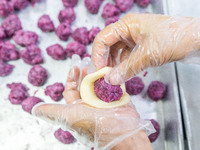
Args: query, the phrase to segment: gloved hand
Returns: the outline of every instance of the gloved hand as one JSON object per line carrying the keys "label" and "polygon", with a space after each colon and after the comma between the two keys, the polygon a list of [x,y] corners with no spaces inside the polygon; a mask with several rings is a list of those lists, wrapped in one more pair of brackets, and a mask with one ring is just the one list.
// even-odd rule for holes
{"label": "gloved hand", "polygon": [[149,67],[153,67],[162,65],[166,63],[175,61],[183,59],[187,56],[191,55],[196,52],[200,50],[200,19],[196,18],[182,17],[173,17],[161,15],[149,14],[128,14],[117,22],[108,26],[101,31],[96,37],[93,44],[92,56],[92,60],[97,70],[102,68],[106,66],[115,66],[108,76],[107,76],[109,81],[113,84],[119,85],[119,84],[123,83],[141,71]]}
{"label": "gloved hand", "polygon": [[[63,105],[59,104],[44,104],[36,105],[31,112],[35,115],[44,119],[50,120],[56,123],[60,123],[65,129],[71,129],[72,133],[79,141],[88,146],[94,146],[95,150],[100,149],[105,150],[110,149],[114,146],[116,146],[112,149],[118,149],[129,150],[127,149],[136,150],[151,150],[152,148],[147,135],[153,133],[154,129],[150,122],[148,121],[141,120],[135,108],[132,104],[116,108],[110,109],[99,109],[86,105],[81,99],[79,91],[79,84],[81,80],[87,73],[87,65],[85,66],[82,64],[87,64],[89,58],[87,58],[86,63],[79,61],[82,59],[77,60],[77,55],[74,62],[81,64],[81,67],[75,66],[70,70],[66,84],[66,88],[64,92],[64,96],[67,104]],[[87,141],[83,138],[86,137]],[[144,132],[144,129],[147,133]]]}

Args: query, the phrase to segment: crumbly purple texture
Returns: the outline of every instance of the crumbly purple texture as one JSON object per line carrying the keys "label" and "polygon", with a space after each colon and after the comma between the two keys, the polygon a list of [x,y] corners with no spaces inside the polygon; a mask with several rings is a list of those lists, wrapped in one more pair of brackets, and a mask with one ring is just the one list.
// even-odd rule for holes
{"label": "crumbly purple texture", "polygon": [[19,59],[19,53],[16,48],[15,45],[14,46],[11,42],[7,41],[5,42],[1,42],[0,45],[0,59],[4,61],[8,61],[15,60]]}
{"label": "crumbly purple texture", "polygon": [[143,8],[147,7],[150,3],[150,0],[136,0],[136,2],[139,6]]}
{"label": "crumbly purple texture", "polygon": [[56,138],[57,139],[64,144],[70,144],[74,142],[75,140],[75,139],[71,133],[67,131],[64,131],[60,128],[54,132],[54,135]]}
{"label": "crumbly purple texture", "polygon": [[1,27],[0,28],[0,40],[4,40],[6,38],[6,34],[4,29]]}
{"label": "crumbly purple texture", "polygon": [[120,89],[120,85],[113,85],[106,83],[107,82],[103,79],[105,78],[101,78],[97,80],[94,83],[94,91],[99,99],[100,99],[108,103],[114,101],[120,100],[121,96],[122,98],[123,93],[121,87]]}
{"label": "crumbly purple texture", "polygon": [[76,54],[80,56],[81,57],[86,53],[86,49],[85,45],[78,43],[80,42],[72,41],[74,42],[70,42],[67,46],[66,51],[67,56],[71,58],[73,54]]}
{"label": "crumbly purple texture", "polygon": [[23,46],[27,46],[31,45],[36,44],[38,40],[38,35],[34,32],[30,31],[26,31],[20,30],[16,32],[15,33],[13,37],[13,40],[19,45]]}
{"label": "crumbly purple texture", "polygon": [[166,85],[159,81],[152,81],[149,86],[147,91],[148,95],[152,100],[157,101],[165,97],[167,90]]}
{"label": "crumbly purple texture", "polygon": [[56,34],[59,38],[59,39],[64,41],[68,40],[69,35],[70,37],[71,32],[71,28],[69,23],[65,22],[61,23],[56,29]]}
{"label": "crumbly purple texture", "polygon": [[86,27],[82,27],[78,28],[74,31],[72,33],[72,38],[76,41],[82,44],[86,45],[90,44],[89,43],[88,31]]}
{"label": "crumbly purple texture", "polygon": [[131,9],[134,3],[134,0],[115,0],[116,6],[123,12],[125,12]]}
{"label": "crumbly purple texture", "polygon": [[0,63],[0,77],[4,77],[9,75],[12,71],[14,67],[15,66],[4,63]]}
{"label": "crumbly purple texture", "polygon": [[58,60],[62,60],[66,59],[66,54],[64,48],[59,44],[55,44],[51,46],[49,46],[46,50],[48,55],[52,57],[53,59]]}
{"label": "crumbly purple texture", "polygon": [[64,89],[64,85],[61,83],[55,83],[55,84],[47,86],[45,90],[45,95],[50,96],[54,101],[58,101],[62,99],[63,97],[62,92],[63,94]]}
{"label": "crumbly purple texture", "polygon": [[43,15],[39,18],[37,26],[44,32],[49,32],[54,31],[55,27],[54,28],[54,23],[53,22],[49,16],[50,15],[45,15],[47,14]]}
{"label": "crumbly purple texture", "polygon": [[90,42],[93,42],[96,36],[101,30],[99,27],[92,27],[92,29],[90,30],[88,35]]}
{"label": "crumbly purple texture", "polygon": [[17,15],[13,14],[14,15],[9,15],[2,23],[2,27],[3,27],[6,33],[7,37],[11,37],[15,32],[21,29],[22,29],[21,23],[19,17]]}
{"label": "crumbly purple texture", "polygon": [[102,1],[103,0],[85,0],[85,6],[90,13],[93,14],[97,14],[101,5]]}
{"label": "crumbly purple texture", "polygon": [[15,10],[20,10],[25,8],[29,5],[29,1],[27,0],[11,0],[11,1],[13,4]]}
{"label": "crumbly purple texture", "polygon": [[21,104],[23,100],[27,98],[28,96],[28,91],[27,93],[28,89],[21,83],[13,83],[11,84],[7,84],[7,87],[11,89],[9,96],[9,99],[12,104]]}
{"label": "crumbly purple texture", "polygon": [[114,17],[107,18],[105,22],[105,26],[110,25],[108,24],[114,23],[119,20],[119,17],[118,16],[114,16]]}
{"label": "crumbly purple texture", "polygon": [[43,59],[42,57],[40,48],[35,45],[32,45],[28,46],[25,50],[21,50],[20,53],[21,58],[23,59],[25,63],[32,65],[43,63]]}
{"label": "crumbly purple texture", "polygon": [[14,9],[12,3],[6,0],[0,0],[0,17],[6,17],[10,14],[14,12]]}
{"label": "crumbly purple texture", "polygon": [[60,11],[59,14],[58,18],[61,23],[64,22],[68,22],[70,24],[76,19],[76,15],[73,8],[69,7],[70,8],[65,8],[65,9]]}
{"label": "crumbly purple texture", "polygon": [[158,137],[160,133],[160,126],[158,122],[153,119],[150,120],[154,127],[156,131],[156,132],[148,136],[150,141],[150,142],[154,142]]}
{"label": "crumbly purple texture", "polygon": [[36,65],[32,67],[29,72],[28,76],[28,80],[32,85],[37,86],[42,86],[45,82],[47,79],[48,75],[46,69],[39,65]]}
{"label": "crumbly purple texture", "polygon": [[86,53],[82,55],[81,59],[85,59],[83,58],[87,57],[91,58],[91,55]]}
{"label": "crumbly purple texture", "polygon": [[40,2],[42,0],[29,0],[29,2],[33,5],[36,3]]}
{"label": "crumbly purple texture", "polygon": [[42,102],[42,100],[34,96],[30,96],[32,97],[29,97],[22,101],[21,105],[22,105],[23,110],[31,114],[32,108],[38,103]]}
{"label": "crumbly purple texture", "polygon": [[132,78],[126,82],[125,81],[126,90],[129,95],[136,95],[140,93],[141,93],[144,88],[144,84],[141,78],[139,77],[134,77]]}
{"label": "crumbly purple texture", "polygon": [[78,1],[79,0],[62,0],[64,6],[67,7],[72,7],[76,6],[76,5]]}
{"label": "crumbly purple texture", "polygon": [[104,7],[103,9],[102,16],[104,18],[108,18],[116,16],[119,16],[120,14],[120,9],[115,6],[115,5],[111,3],[107,3]]}

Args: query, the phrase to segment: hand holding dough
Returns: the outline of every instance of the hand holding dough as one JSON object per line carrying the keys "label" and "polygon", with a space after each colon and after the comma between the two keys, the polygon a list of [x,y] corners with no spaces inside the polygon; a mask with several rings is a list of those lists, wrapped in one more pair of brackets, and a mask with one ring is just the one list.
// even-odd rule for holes
{"label": "hand holding dough", "polygon": [[123,94],[120,100],[110,102],[110,103],[105,102],[96,96],[95,92],[94,91],[94,85],[95,81],[103,77],[104,77],[104,75],[108,73],[113,69],[110,67],[105,67],[98,71],[88,75],[83,79],[80,88],[80,92],[82,100],[89,105],[98,108],[109,108],[118,107],[126,104],[129,103],[130,99],[130,96],[126,92],[125,85],[123,84],[120,86],[123,92]]}

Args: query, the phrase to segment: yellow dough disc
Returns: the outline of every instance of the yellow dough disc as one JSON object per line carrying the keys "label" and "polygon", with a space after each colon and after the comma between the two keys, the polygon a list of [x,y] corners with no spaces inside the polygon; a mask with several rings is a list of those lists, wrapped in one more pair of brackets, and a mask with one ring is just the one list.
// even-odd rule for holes
{"label": "yellow dough disc", "polygon": [[104,67],[104,68],[88,75],[83,79],[80,88],[80,92],[82,100],[89,105],[98,108],[109,108],[118,107],[126,104],[129,103],[130,99],[130,97],[128,93],[126,93],[125,86],[125,84],[123,84],[120,86],[123,92],[123,94],[119,101],[113,101],[109,103],[103,101],[97,97],[94,91],[94,82],[99,79],[103,77],[104,77],[104,75],[110,72],[112,68],[110,67]]}

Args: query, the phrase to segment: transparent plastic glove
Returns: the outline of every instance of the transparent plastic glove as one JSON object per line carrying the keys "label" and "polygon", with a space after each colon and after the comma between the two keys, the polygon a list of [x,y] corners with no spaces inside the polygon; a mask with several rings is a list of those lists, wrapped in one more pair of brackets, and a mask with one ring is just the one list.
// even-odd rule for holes
{"label": "transparent plastic glove", "polygon": [[102,68],[106,66],[115,66],[108,76],[107,76],[109,81],[113,84],[120,84],[126,81],[141,71],[149,67],[161,66],[166,63],[181,60],[187,57],[189,59],[195,56],[191,54],[199,52],[200,48],[200,18],[178,17],[173,17],[161,15],[149,14],[128,14],[116,23],[110,25],[105,28],[98,34],[93,43],[92,60],[97,70]]}
{"label": "transparent plastic glove", "polygon": [[[73,131],[72,134],[82,143],[89,147],[93,147],[94,145],[95,150],[106,150],[110,149],[114,147],[113,149],[119,149],[123,148],[123,150],[129,149],[134,150],[152,150],[152,147],[147,135],[152,133],[155,131],[153,127],[149,121],[145,121],[140,119],[135,107],[131,104],[124,106],[112,109],[98,109],[87,105],[82,102],[78,89],[80,81],[87,73],[88,60],[84,60],[82,63],[77,57],[73,57],[75,61],[76,59],[76,63],[70,71],[68,77],[64,94],[67,104],[63,105],[59,104],[48,104],[36,105],[33,109],[33,114],[46,120],[49,120],[55,123],[59,123],[66,129]],[[126,143],[120,143],[125,139]],[[131,148],[127,146],[131,143]],[[143,133],[145,129],[146,133]],[[117,147],[115,148],[115,144]]]}

